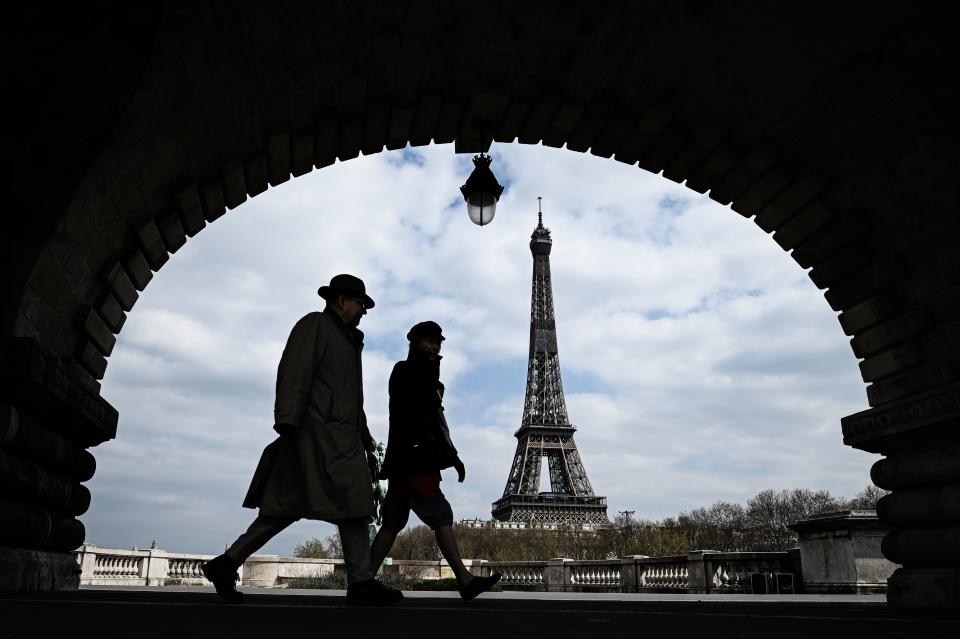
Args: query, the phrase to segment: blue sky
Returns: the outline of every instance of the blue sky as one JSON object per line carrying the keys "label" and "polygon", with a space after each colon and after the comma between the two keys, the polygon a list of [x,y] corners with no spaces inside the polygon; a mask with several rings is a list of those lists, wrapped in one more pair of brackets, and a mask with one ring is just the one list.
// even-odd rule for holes
{"label": "blue sky", "polygon": [[[406,355],[405,332],[417,321],[432,319],[443,325],[445,402],[453,436],[467,467],[466,484],[447,476],[443,486],[458,518],[487,517],[506,480],[523,406],[532,264],[527,242],[537,219],[537,196],[543,195],[544,222],[553,232],[552,270],[561,365],[569,412],[588,474],[597,493],[608,497],[610,514],[633,509],[638,517],[659,518],[719,500],[743,501],[762,489],[806,487],[851,497],[869,482],[868,471],[876,456],[842,446],[839,418],[867,407],[856,361],[833,313],[802,269],[751,221],[678,184],[613,161],[546,147],[494,145],[492,170],[507,187],[491,226],[471,225],[458,191],[472,167],[469,156],[457,156],[447,144],[357,158],[292,180],[241,205],[189,240],[153,280],[126,322],[104,378],[103,395],[121,412],[117,439],[98,448],[92,508],[84,517],[88,542],[110,547],[157,545],[174,552],[219,552],[245,529],[256,513],[239,507],[261,450],[270,440],[276,366],[289,330],[300,316],[323,306],[315,290],[339,272],[361,275],[377,305],[363,320],[366,409],[375,438],[387,440],[387,378],[394,362]],[[298,542],[333,532],[323,522],[298,522],[261,551],[289,556]]]}

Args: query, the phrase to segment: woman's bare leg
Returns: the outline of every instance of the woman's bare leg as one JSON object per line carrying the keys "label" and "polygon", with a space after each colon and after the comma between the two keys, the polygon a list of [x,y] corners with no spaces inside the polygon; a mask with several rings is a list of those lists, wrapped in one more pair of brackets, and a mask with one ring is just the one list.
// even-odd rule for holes
{"label": "woman's bare leg", "polygon": [[371,544],[371,569],[375,577],[384,560],[394,543],[398,533],[390,530],[385,527],[381,527]]}
{"label": "woman's bare leg", "polygon": [[473,579],[473,577],[463,564],[453,531],[452,526],[443,526],[435,529],[435,535],[441,551],[455,575],[461,589],[467,587]]}

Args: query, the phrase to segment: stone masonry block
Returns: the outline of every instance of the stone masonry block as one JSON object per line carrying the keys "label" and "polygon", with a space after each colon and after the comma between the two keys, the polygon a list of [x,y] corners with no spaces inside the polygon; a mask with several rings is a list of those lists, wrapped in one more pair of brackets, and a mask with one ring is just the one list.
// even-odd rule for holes
{"label": "stone masonry block", "polygon": [[[176,222],[182,225],[182,230],[188,236],[192,237],[205,227],[206,223],[203,211],[203,207],[197,187],[195,184],[183,189],[177,194],[176,199],[181,219]],[[177,248],[181,247],[184,242],[180,242]],[[167,242],[168,250],[171,242]],[[164,236],[165,241],[169,238]]]}
{"label": "stone masonry block", "polygon": [[831,284],[824,294],[824,298],[833,310],[839,312],[847,310],[866,299],[879,293],[884,288],[885,283],[877,281],[868,268],[867,270],[858,271],[838,282]]}
{"label": "stone masonry block", "polygon": [[105,279],[110,288],[123,310],[129,312],[132,308],[138,298],[138,293],[133,283],[128,275],[119,262],[113,262],[105,272]]}
{"label": "stone masonry block", "polygon": [[298,177],[307,173],[313,169],[314,159],[314,135],[311,133],[305,133],[292,137],[291,142],[291,172],[294,177]]}
{"label": "stone masonry block", "polygon": [[554,117],[543,138],[543,144],[547,146],[558,148],[563,146],[570,134],[574,129],[579,121],[583,113],[583,107],[579,105],[567,103],[563,103],[559,108]]}
{"label": "stone masonry block", "polygon": [[433,134],[433,139],[436,144],[444,144],[453,142],[460,127],[460,122],[463,117],[465,108],[463,102],[458,98],[454,98],[448,97],[444,102],[438,117],[436,127]]}
{"label": "stone masonry block", "polygon": [[340,85],[339,106],[340,112],[348,116],[358,116],[364,112],[367,103],[368,89],[368,76],[365,74],[354,74],[348,73],[341,76],[339,84]]}
{"label": "stone masonry block", "polygon": [[267,160],[265,155],[258,155],[247,159],[244,163],[244,171],[246,188],[249,195],[253,197],[267,190],[268,186],[268,179]]}
{"label": "stone masonry block", "polygon": [[386,147],[389,150],[397,150],[405,147],[409,138],[414,115],[414,108],[410,105],[395,105],[390,114],[387,134]]}
{"label": "stone masonry block", "polygon": [[144,290],[154,276],[141,250],[137,250],[125,261],[125,267],[133,283],[139,291]]}
{"label": "stone masonry block", "polygon": [[[615,158],[619,161],[631,164],[635,161],[640,162],[641,167],[653,173],[659,172],[666,161],[668,155],[679,152],[679,149],[663,149],[661,144],[658,152],[654,152],[661,135],[666,131],[670,124],[671,117],[669,113],[656,108],[649,108],[636,121],[633,125],[625,125],[620,131],[630,131],[624,139],[620,140],[617,146]],[[673,139],[674,143],[678,142],[675,135]],[[616,129],[610,132],[616,136]],[[670,142],[670,138],[665,141]]]}
{"label": "stone masonry block", "polygon": [[370,104],[367,109],[366,120],[361,147],[361,152],[365,155],[370,155],[381,151],[384,147],[387,135],[387,130],[389,123],[389,109],[387,105],[383,104]]}
{"label": "stone masonry block", "polygon": [[101,383],[75,358],[69,356],[64,363],[66,369],[74,380],[82,387],[92,393],[101,394]]}
{"label": "stone masonry block", "polygon": [[420,146],[431,143],[442,105],[441,96],[435,95],[423,95],[418,102],[411,129],[409,143],[413,146]]}
{"label": "stone masonry block", "polygon": [[85,340],[79,354],[78,361],[85,370],[89,372],[92,377],[97,380],[102,380],[107,366],[107,360],[90,341]]}
{"label": "stone masonry block", "polygon": [[597,137],[606,125],[613,112],[613,108],[607,101],[594,101],[584,111],[576,126],[567,139],[566,148],[578,152],[586,152],[594,143]]}
{"label": "stone masonry block", "polygon": [[866,250],[852,243],[833,255],[819,262],[809,273],[810,278],[819,289],[828,288],[832,282],[838,281],[871,263],[871,254]]}
{"label": "stone masonry block", "polygon": [[830,220],[831,216],[819,201],[813,201],[799,213],[789,220],[774,233],[773,238],[784,250],[791,250]]}
{"label": "stone masonry block", "polygon": [[[742,195],[734,200],[731,205],[732,209],[745,217],[751,217],[761,212],[767,204],[787,186],[788,180],[775,168],[768,172],[754,184]],[[774,229],[763,226],[758,220],[757,224],[767,232],[771,232]]]}
{"label": "stone masonry block", "polygon": [[859,365],[863,380],[869,383],[912,367],[920,363],[921,359],[921,352],[915,343],[907,342],[873,355],[862,361]]}
{"label": "stone masonry block", "polygon": [[506,92],[496,87],[486,87],[477,90],[471,98],[456,135],[455,148],[455,153],[474,153],[487,150],[495,132],[501,121],[509,103],[509,97]]}
{"label": "stone masonry block", "polygon": [[0,591],[36,592],[41,591],[78,591],[81,570],[73,553],[41,550],[31,550],[7,546],[0,548]]}
{"label": "stone masonry block", "polygon": [[523,122],[532,107],[530,100],[525,97],[518,96],[514,96],[510,101],[499,124],[494,135],[494,140],[498,142],[511,142],[515,141],[519,132]]}
{"label": "stone masonry block", "polygon": [[930,327],[930,318],[923,309],[915,308],[903,314],[858,334],[851,341],[851,346],[855,355],[859,358],[867,357],[906,339],[922,332]]}
{"label": "stone masonry block", "polygon": [[859,303],[842,312],[839,317],[839,321],[846,335],[855,335],[875,324],[903,310],[904,302],[902,296],[896,293],[888,292]]}
{"label": "stone masonry block", "polygon": [[792,251],[791,256],[802,268],[809,268],[816,265],[840,251],[852,240],[863,235],[862,230],[857,224],[851,221],[835,218],[835,223],[821,227],[817,232],[812,234]]}
{"label": "stone masonry block", "polygon": [[96,286],[93,282],[96,278],[85,257],[78,252],[76,246],[61,240],[59,233],[57,238],[48,243],[48,248],[72,291],[82,296],[84,291],[90,290],[91,286]]}
{"label": "stone masonry block", "polygon": [[200,199],[203,209],[205,218],[208,222],[212,222],[222,216],[226,211],[225,203],[222,188],[219,182],[210,182],[199,187]]}
{"label": "stone masonry block", "polygon": [[83,329],[89,339],[97,348],[102,355],[109,356],[116,343],[116,337],[103,319],[93,307],[86,307],[86,312],[83,321]]}
{"label": "stone masonry block", "polygon": [[546,95],[538,98],[533,104],[522,124],[518,133],[518,141],[523,144],[537,144],[542,140],[555,117],[560,107],[558,100],[552,96]]}
{"label": "stone masonry block", "polygon": [[731,200],[721,201],[713,191],[713,187],[718,184],[723,176],[736,165],[739,158],[739,153],[728,146],[720,146],[709,155],[702,165],[693,171],[692,175],[688,176],[686,180],[686,185],[696,191],[702,193],[710,189],[712,199],[722,204],[728,204]]}
{"label": "stone masonry block", "polygon": [[[687,128],[671,120],[656,137],[652,145],[642,153],[638,160],[639,166],[653,173],[660,173],[669,162],[683,151],[689,139],[689,133]],[[622,154],[618,151],[614,158],[621,161]]]}
{"label": "stone masonry block", "polygon": [[808,204],[821,190],[819,182],[811,176],[807,175],[791,184],[771,201],[758,211],[755,221],[764,231],[769,233],[774,231],[780,227],[796,213]]}
{"label": "stone masonry block", "polygon": [[162,238],[168,251],[172,254],[177,252],[186,242],[187,235],[184,229],[180,218],[175,212],[171,211],[158,221],[158,227]]}
{"label": "stone masonry block", "polygon": [[[722,142],[725,136],[723,132],[711,127],[702,127],[696,131],[679,154],[667,163],[663,170],[663,176],[678,183],[683,181],[693,174],[695,170],[703,164],[707,158]],[[687,185],[696,190],[693,185]],[[702,193],[705,189],[697,191]]]}
{"label": "stone masonry block", "polygon": [[114,295],[108,292],[104,294],[104,298],[99,308],[99,314],[113,334],[120,333],[125,322],[126,315],[119,303]]}
{"label": "stone masonry block", "polygon": [[[337,157],[342,161],[346,161],[358,157],[363,137],[363,120],[358,116],[341,121],[339,128],[338,147],[338,152]],[[294,165],[294,175],[298,175],[297,170],[297,165],[295,160]],[[312,152],[313,144],[311,139],[311,154]],[[311,169],[313,162],[311,158]],[[293,144],[296,146],[296,139]]]}
{"label": "stone masonry block", "polygon": [[290,176],[290,138],[289,134],[285,133],[284,134],[272,136],[267,141],[267,163],[268,177],[270,185],[276,186],[289,180]]}
{"label": "stone masonry block", "polygon": [[247,189],[244,174],[242,161],[239,159],[233,159],[221,167],[221,182],[223,189],[225,205],[230,209],[234,209],[245,201],[247,197]]}
{"label": "stone masonry block", "polygon": [[[628,143],[633,142],[634,154],[639,155],[639,150],[645,150],[651,139],[638,132],[641,126],[639,122],[628,119],[622,112],[618,110],[612,114],[600,129],[594,139],[589,150],[590,154],[599,157],[610,158]],[[633,133],[625,138],[623,131],[632,131]]]}
{"label": "stone masonry block", "polygon": [[151,219],[141,229],[138,233],[141,247],[148,262],[152,270],[158,270],[169,260],[169,254],[155,222]]}
{"label": "stone masonry block", "polygon": [[931,362],[901,373],[894,374],[874,382],[867,387],[868,402],[871,407],[875,407],[926,391],[939,386],[955,382],[957,378],[957,371],[945,362]]}
{"label": "stone masonry block", "polygon": [[722,204],[728,204],[735,200],[757,182],[759,178],[763,175],[773,166],[775,159],[772,153],[762,149],[755,149],[744,157],[715,184],[711,188],[709,197]]}
{"label": "stone masonry block", "polygon": [[331,165],[336,161],[339,148],[339,129],[337,121],[332,112],[328,112],[316,117],[314,144],[314,167],[321,168]]}

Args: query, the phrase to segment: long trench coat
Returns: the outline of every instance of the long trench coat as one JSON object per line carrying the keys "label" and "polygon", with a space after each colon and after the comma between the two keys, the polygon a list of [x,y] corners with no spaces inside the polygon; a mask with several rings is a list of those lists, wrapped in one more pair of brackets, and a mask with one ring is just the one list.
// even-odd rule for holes
{"label": "long trench coat", "polygon": [[[284,433],[264,450],[243,504],[247,508],[259,508],[262,515],[317,519],[331,521],[370,516],[374,509],[372,486],[366,454],[374,446],[363,409],[361,354],[363,333],[346,325],[332,313],[313,312],[301,318],[291,331],[278,368],[275,409],[275,428]],[[287,433],[283,425],[295,425]]]}

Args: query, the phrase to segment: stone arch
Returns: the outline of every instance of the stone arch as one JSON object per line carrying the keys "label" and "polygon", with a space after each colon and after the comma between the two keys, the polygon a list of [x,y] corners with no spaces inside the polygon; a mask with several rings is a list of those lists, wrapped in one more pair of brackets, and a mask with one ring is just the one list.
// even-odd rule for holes
{"label": "stone arch", "polygon": [[[34,337],[93,395],[127,313],[157,270],[193,235],[248,198],[319,167],[387,149],[453,141],[460,152],[479,151],[492,141],[543,144],[615,159],[681,182],[752,219],[805,269],[835,312],[859,362],[872,410],[844,419],[846,443],[886,454],[950,439],[956,449],[958,321],[955,235],[957,136],[950,124],[952,102],[932,88],[940,53],[924,47],[911,58],[900,54],[923,41],[956,51],[933,10],[834,16],[836,34],[819,35],[824,7],[798,12],[786,33],[779,14],[724,6],[638,8],[612,3],[547,15],[505,2],[486,12],[428,4],[304,3],[293,1],[270,8],[249,4],[170,5],[161,15],[145,18],[153,44],[133,73],[120,116],[105,119],[110,134],[74,172],[77,184],[61,206],[44,212],[42,241],[20,258],[4,321],[9,337]],[[933,516],[889,515],[897,526],[919,521],[930,540],[956,535],[955,512]],[[886,488],[928,485],[914,476],[888,478],[879,471]],[[890,82],[926,97],[887,99]],[[889,555],[909,563],[913,556],[892,542]],[[947,464],[933,483],[957,480]],[[922,456],[903,452],[906,466],[922,464]],[[482,52],[462,45],[478,33]]]}
{"label": "stone arch", "polygon": [[[262,152],[243,162],[235,159],[205,172],[211,179],[185,186],[168,199],[157,216],[148,216],[141,226],[121,229],[126,242],[101,265],[90,265],[89,272],[101,274],[81,310],[65,314],[77,320],[70,325],[77,333],[76,360],[93,379],[101,379],[124,319],[154,275],[186,241],[232,209],[265,191],[268,185],[275,186],[332,163],[332,157],[317,161],[315,141],[308,133],[306,143],[287,132],[270,138]],[[692,135],[685,139],[686,144],[660,156],[650,151],[663,126],[670,120],[663,111],[653,110],[659,126],[647,129],[641,123],[632,138],[633,149],[621,150],[590,145],[579,148],[574,131],[549,141],[551,146],[562,146],[631,164],[654,173],[669,173],[669,177],[726,205],[745,217],[750,217],[805,269],[815,265],[815,249],[805,242],[836,220],[818,197],[824,192],[820,181],[809,173],[799,173],[776,163],[771,152],[757,148],[749,153],[718,134],[713,136],[714,144],[702,144]],[[836,312],[843,311],[843,298],[830,294],[830,275],[814,269],[809,273],[815,284],[826,291],[827,300]],[[520,137],[507,129],[500,132],[501,142],[511,142]],[[371,141],[375,153],[390,146],[385,138]],[[841,312],[841,323],[850,333],[857,327]],[[414,141],[402,137],[391,142],[396,149]],[[351,150],[343,154],[334,146],[336,160],[350,160]],[[842,240],[855,245],[858,239],[849,234]],[[675,153],[674,162],[668,167],[663,159]],[[84,222],[68,216],[63,225]],[[426,138],[442,144],[446,139],[440,136]],[[685,164],[693,168],[686,172],[680,170]],[[489,140],[474,150],[489,147]],[[526,143],[548,143],[545,139]],[[462,149],[468,146],[454,139]],[[294,151],[300,145],[300,156]]]}

